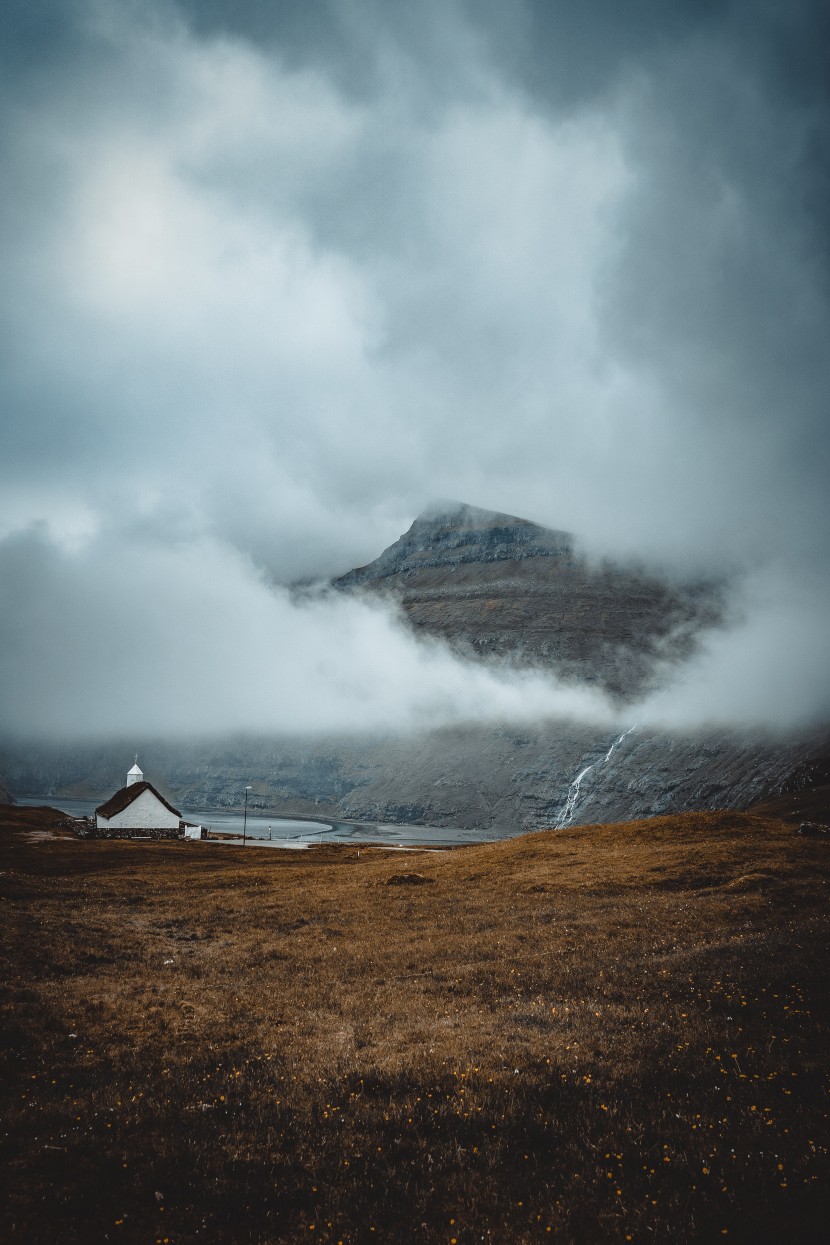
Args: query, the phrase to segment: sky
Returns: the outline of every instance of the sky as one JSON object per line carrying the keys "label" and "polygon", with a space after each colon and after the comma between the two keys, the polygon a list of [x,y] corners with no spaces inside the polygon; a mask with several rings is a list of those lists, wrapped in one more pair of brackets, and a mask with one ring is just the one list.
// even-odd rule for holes
{"label": "sky", "polygon": [[662,712],[672,721],[747,719],[796,724],[830,715],[826,630],[830,601],[828,199],[828,8],[822,2],[617,0],[282,0],[5,0],[0,22],[0,730],[31,733],[126,729],[396,727],[547,712],[598,713],[589,695],[464,667],[440,650],[419,648],[388,612],[342,600],[298,608],[283,586],[300,577],[331,576],[372,559],[436,498],[453,498],[574,532],[589,554],[646,559],[678,573],[726,573],[735,586],[734,627],[714,636]]}

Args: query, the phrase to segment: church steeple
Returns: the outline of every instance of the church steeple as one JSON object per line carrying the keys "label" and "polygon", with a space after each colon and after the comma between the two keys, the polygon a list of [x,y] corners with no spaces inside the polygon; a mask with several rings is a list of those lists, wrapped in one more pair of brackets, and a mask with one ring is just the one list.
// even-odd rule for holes
{"label": "church steeple", "polygon": [[137,753],[135,759],[135,763],[132,768],[128,771],[126,785],[128,787],[136,783],[143,781],[143,773],[137,763]]}

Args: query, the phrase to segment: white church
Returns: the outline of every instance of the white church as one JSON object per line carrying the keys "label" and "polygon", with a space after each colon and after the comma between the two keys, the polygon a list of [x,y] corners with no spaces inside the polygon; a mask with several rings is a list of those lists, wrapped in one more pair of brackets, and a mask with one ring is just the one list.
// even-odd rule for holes
{"label": "white church", "polygon": [[176,838],[184,836],[185,826],[180,814],[145,778],[136,761],[128,772],[125,786],[119,790],[107,801],[95,810],[96,832],[102,837],[121,837]]}

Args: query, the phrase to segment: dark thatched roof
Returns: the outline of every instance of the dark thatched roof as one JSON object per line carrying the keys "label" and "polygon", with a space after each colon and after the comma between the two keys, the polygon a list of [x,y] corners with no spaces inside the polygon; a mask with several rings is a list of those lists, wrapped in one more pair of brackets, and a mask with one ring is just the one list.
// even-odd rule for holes
{"label": "dark thatched roof", "polygon": [[182,816],[148,781],[142,781],[122,788],[113,795],[110,799],[95,810],[96,814],[101,816],[108,820],[125,809],[139,796],[145,791],[149,790],[167,809],[177,817]]}

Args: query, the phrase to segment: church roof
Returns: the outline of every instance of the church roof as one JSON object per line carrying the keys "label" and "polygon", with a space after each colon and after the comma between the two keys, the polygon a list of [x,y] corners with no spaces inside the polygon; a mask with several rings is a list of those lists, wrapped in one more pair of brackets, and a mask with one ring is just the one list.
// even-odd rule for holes
{"label": "church roof", "polygon": [[107,802],[96,808],[95,812],[108,820],[125,809],[139,796],[148,789],[173,815],[182,816],[149,782],[143,781],[122,788],[113,795]]}
{"label": "church roof", "polygon": [[142,771],[136,762],[131,768],[128,772],[128,776],[131,775],[141,775]]}

